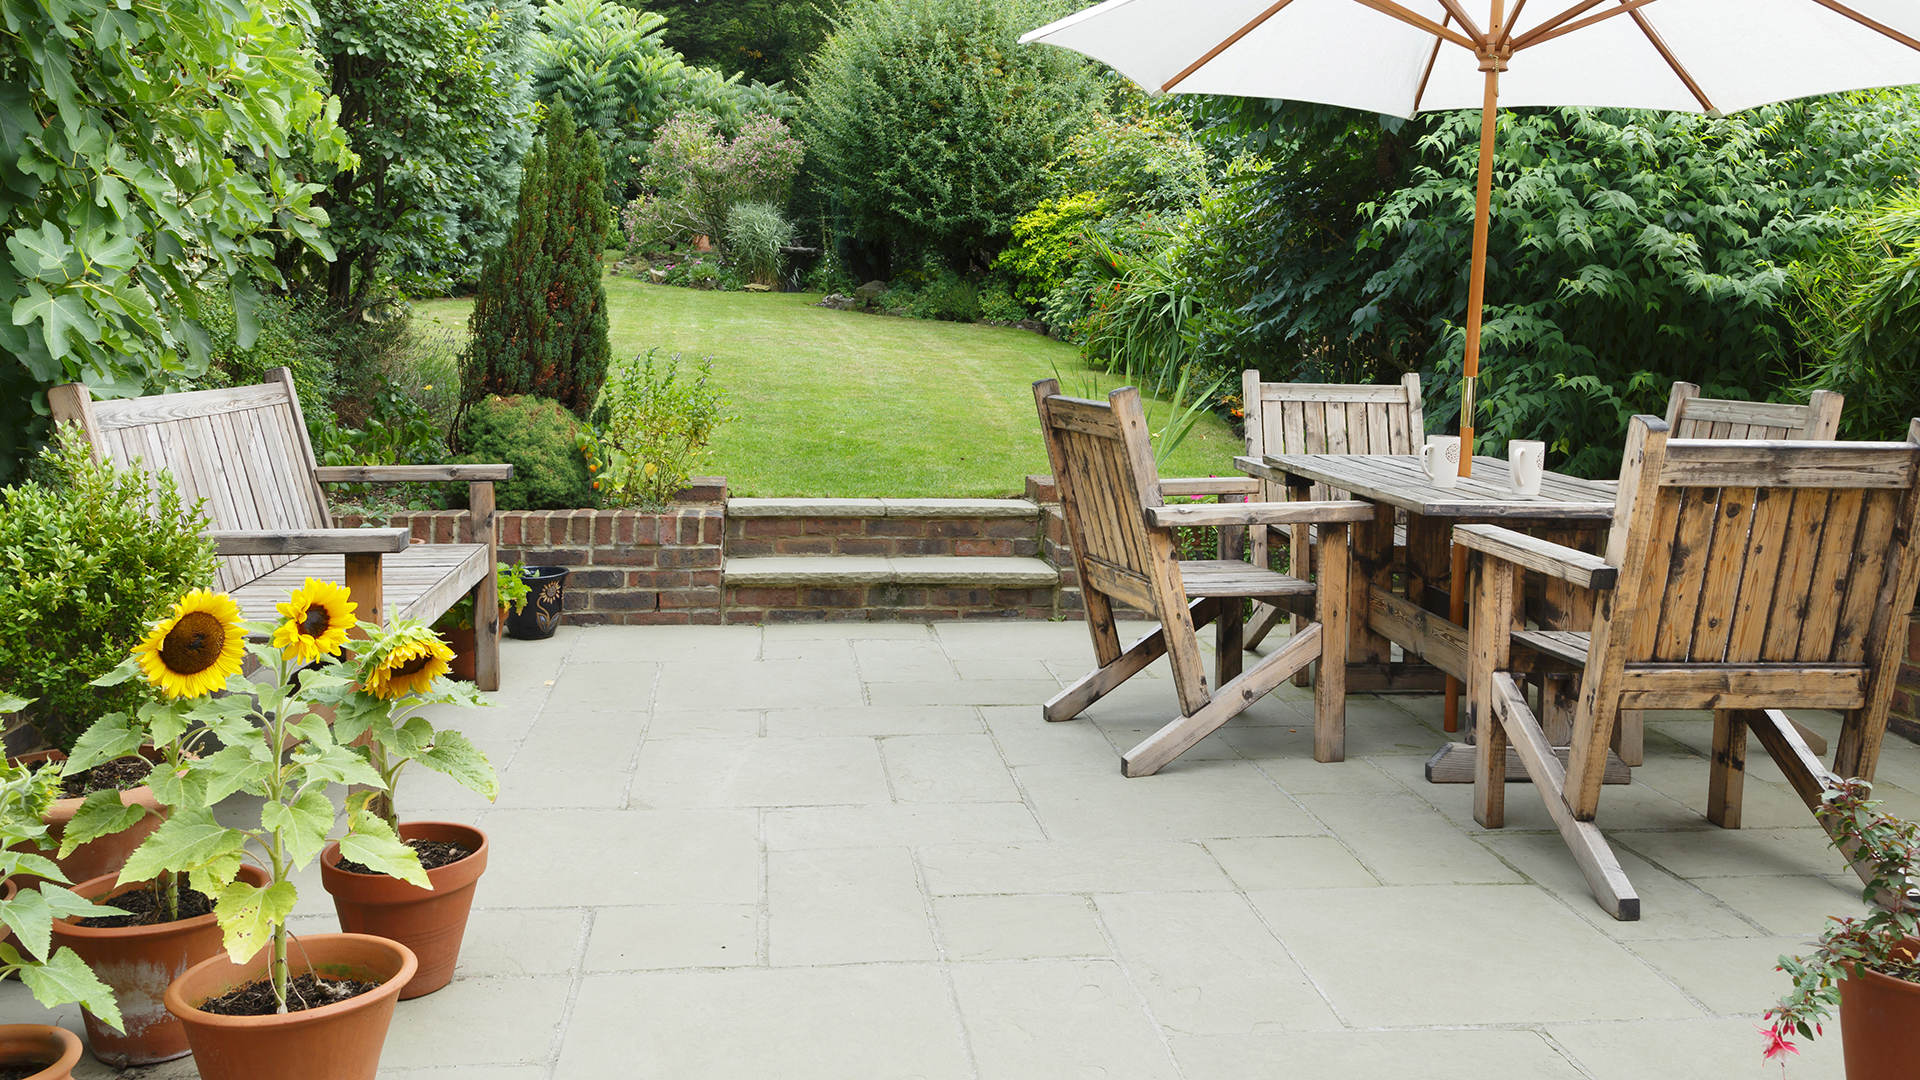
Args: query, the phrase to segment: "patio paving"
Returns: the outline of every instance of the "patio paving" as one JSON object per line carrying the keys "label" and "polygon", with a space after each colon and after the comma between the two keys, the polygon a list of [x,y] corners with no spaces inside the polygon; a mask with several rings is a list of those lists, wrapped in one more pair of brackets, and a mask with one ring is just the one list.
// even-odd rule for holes
{"label": "patio paving", "polygon": [[[501,769],[502,797],[492,806],[427,773],[409,774],[400,792],[405,817],[476,821],[494,847],[455,983],[398,1009],[380,1075],[393,1080],[978,1078],[1515,1080],[1776,1077],[1753,1027],[1786,986],[1772,960],[1858,901],[1858,889],[1767,760],[1750,758],[1746,831],[1725,833],[1701,819],[1710,721],[1681,713],[1650,716],[1646,767],[1603,799],[1602,820],[1645,902],[1642,921],[1616,924],[1595,905],[1529,786],[1509,788],[1509,828],[1491,833],[1472,824],[1470,787],[1425,784],[1420,765],[1442,739],[1438,698],[1357,696],[1350,704],[1346,763],[1312,762],[1310,692],[1286,686],[1153,778],[1122,780],[1117,754],[1172,714],[1173,690],[1161,667],[1065,725],[1044,724],[1036,705],[1090,663],[1085,628],[1073,622],[566,629],[549,642],[506,642],[497,708],[455,718]],[[1889,740],[1878,790],[1904,813],[1920,813],[1920,746]],[[1786,1067],[1792,1080],[1842,1077],[1833,1033]],[[330,903],[311,872],[302,879],[297,931],[331,930]],[[13,983],[0,990],[0,1020],[46,1018]],[[190,1060],[125,1074],[163,1080],[195,1076]],[[76,1075],[86,1080],[119,1075],[91,1060]],[[1832,717],[1802,717],[1831,735]]]}

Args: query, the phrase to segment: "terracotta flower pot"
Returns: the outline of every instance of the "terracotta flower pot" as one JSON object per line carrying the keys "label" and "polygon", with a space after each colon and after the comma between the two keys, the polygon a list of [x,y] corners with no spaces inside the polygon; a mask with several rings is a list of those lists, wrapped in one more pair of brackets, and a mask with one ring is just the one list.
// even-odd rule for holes
{"label": "terracotta flower pot", "polygon": [[29,1075],[28,1080],[72,1080],[72,1069],[79,1061],[84,1050],[78,1035],[59,1027],[33,1024],[0,1025],[0,1066],[15,1066],[47,1063],[45,1068]]}
{"label": "terracotta flower pot", "polygon": [[[130,855],[162,822],[164,813],[149,787],[142,785],[120,793],[123,806],[139,804],[153,811],[124,831],[99,838],[81,846],[67,857],[56,861],[70,882],[81,882],[110,873],[117,873]],[[44,820],[49,827],[49,836],[57,845],[65,828],[84,801],[83,797],[56,799],[46,812]],[[48,761],[64,761],[66,754],[57,750],[47,750],[14,757],[13,762],[29,765]]]}
{"label": "terracotta flower pot", "polygon": [[279,1015],[227,1016],[203,1012],[196,1006],[244,984],[266,978],[271,969],[271,949],[265,949],[244,965],[234,964],[224,952],[194,966],[170,985],[164,998],[167,1009],[183,1023],[201,1078],[212,1080],[374,1080],[397,997],[416,970],[417,960],[405,946],[380,938],[350,933],[301,936],[288,947],[293,976],[310,973],[380,982],[375,990],[331,1005]]}
{"label": "terracotta flower pot", "polygon": [[[1920,984],[1857,967],[1852,976],[1841,983],[1840,1024],[1847,1080],[1912,1080],[1920,1057]],[[1920,940],[1910,939],[1905,943],[1910,954],[1920,950]]]}
{"label": "terracotta flower pot", "polygon": [[453,975],[478,879],[486,868],[488,853],[487,836],[475,827],[446,822],[408,822],[398,826],[400,838],[453,842],[473,851],[467,858],[426,872],[434,889],[426,890],[391,877],[348,872],[337,867],[341,857],[338,844],[330,844],[320,855],[322,884],[332,896],[343,932],[379,935],[404,944],[418,956],[419,970],[399,997],[409,999],[429,994],[447,985]]}
{"label": "terracotta flower pot", "polygon": [[[477,630],[470,626],[443,630],[439,632],[455,655],[450,664],[449,678],[472,683],[476,680]],[[497,627],[504,627],[510,613],[507,605],[500,605]]]}
{"label": "terracotta flower pot", "polygon": [[[190,1053],[184,1028],[165,1006],[166,988],[193,965],[222,952],[222,932],[210,914],[149,926],[98,928],[82,926],[67,918],[54,921],[53,944],[72,948],[114,992],[123,1016],[124,1033],[117,1032],[83,1011],[89,1045],[97,1058],[114,1066],[145,1065],[171,1060]],[[140,889],[143,883],[117,886],[117,873],[100,876],[75,886],[74,892],[95,902],[111,904],[117,896]],[[244,864],[238,877],[254,887],[264,886],[270,877],[264,869]]]}

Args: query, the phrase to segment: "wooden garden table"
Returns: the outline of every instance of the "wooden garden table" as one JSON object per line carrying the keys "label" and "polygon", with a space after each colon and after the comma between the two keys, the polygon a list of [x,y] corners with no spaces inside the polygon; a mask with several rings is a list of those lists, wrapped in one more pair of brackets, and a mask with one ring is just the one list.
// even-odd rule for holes
{"label": "wooden garden table", "polygon": [[[1236,465],[1251,476],[1287,485],[1291,498],[1304,500],[1315,483],[1375,504],[1375,519],[1353,526],[1350,611],[1366,614],[1351,621],[1347,683],[1350,691],[1435,691],[1447,675],[1464,678],[1468,651],[1465,628],[1448,618],[1452,528],[1459,523],[1494,523],[1587,551],[1599,551],[1615,511],[1615,484],[1546,472],[1539,494],[1526,497],[1513,492],[1505,459],[1476,455],[1472,477],[1461,477],[1454,488],[1441,488],[1427,475],[1417,455],[1286,454],[1236,458]],[[1591,616],[1591,597],[1558,581],[1548,581],[1529,597],[1529,616],[1545,629],[1585,629]],[[1472,747],[1465,743],[1448,743],[1429,764],[1428,777],[1435,782],[1471,782]],[[1570,727],[1573,700],[1566,679],[1543,687],[1549,727]],[[1405,513],[1405,556],[1396,555],[1396,511]],[[1390,646],[1398,644],[1407,658],[1394,662]],[[1393,590],[1396,575],[1404,582],[1404,596]],[[1624,765],[1610,772],[1614,780],[1624,778]]]}

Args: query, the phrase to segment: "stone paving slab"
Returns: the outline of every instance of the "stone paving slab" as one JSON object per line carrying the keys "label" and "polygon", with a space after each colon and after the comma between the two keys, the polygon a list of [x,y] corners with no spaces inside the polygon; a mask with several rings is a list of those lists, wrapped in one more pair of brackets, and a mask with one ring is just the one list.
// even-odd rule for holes
{"label": "stone paving slab", "polygon": [[[1703,822],[1705,718],[1654,713],[1640,783],[1606,791],[1600,821],[1645,900],[1640,923],[1614,923],[1594,903],[1528,784],[1509,787],[1509,829],[1477,828],[1468,787],[1426,785],[1421,764],[1440,739],[1438,698],[1357,696],[1350,702],[1347,762],[1312,762],[1310,692],[1285,685],[1157,777],[1122,780],[1117,755],[1177,713],[1169,680],[1149,672],[1069,724],[1045,724],[1037,706],[1092,664],[1083,625],[1019,622],[983,624],[564,629],[548,642],[506,642],[496,709],[456,718],[502,771],[503,798],[490,806],[427,774],[409,777],[404,805],[487,828],[493,848],[455,983],[397,1009],[382,1080],[600,1080],[778,1080],[1140,1078],[1144,1080],[1531,1080],[1780,1077],[1759,1055],[1758,1016],[1785,988],[1772,959],[1810,937],[1826,915],[1859,910],[1858,891],[1818,829],[1755,758],[1747,830],[1726,833]],[[1920,746],[1889,740],[1880,775],[1891,797],[1920,806]],[[296,933],[330,930],[332,910],[312,868],[297,876]],[[1788,1067],[1788,1080],[1840,1080],[1839,1044],[1831,1030]],[[46,1020],[16,982],[0,986],[0,1022]],[[124,1075],[175,1080],[197,1076],[190,1059]],[[80,1080],[122,1075],[89,1059]]]}

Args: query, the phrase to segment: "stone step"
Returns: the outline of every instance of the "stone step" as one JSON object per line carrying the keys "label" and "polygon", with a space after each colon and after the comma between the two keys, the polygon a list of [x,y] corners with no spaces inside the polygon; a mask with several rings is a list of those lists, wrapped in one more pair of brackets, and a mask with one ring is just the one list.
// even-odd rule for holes
{"label": "stone step", "polygon": [[1059,571],[1040,558],[976,556],[871,556],[825,555],[821,556],[730,556],[724,562],[723,581],[728,587],[802,586],[823,587],[887,585],[917,585],[1036,589],[1054,588],[1059,582]]}
{"label": "stone step", "polygon": [[1026,499],[874,498],[733,498],[726,501],[729,518],[964,518],[977,519],[1036,518],[1038,505]]}

